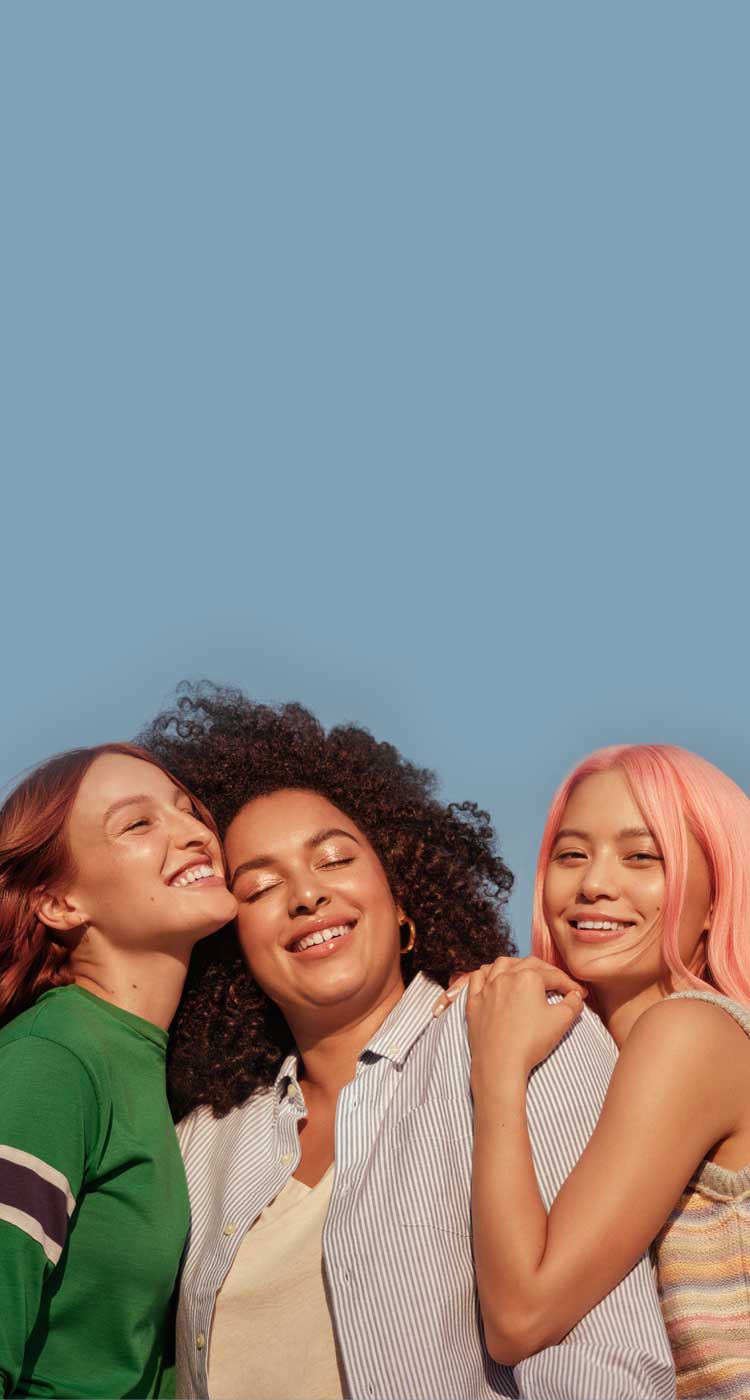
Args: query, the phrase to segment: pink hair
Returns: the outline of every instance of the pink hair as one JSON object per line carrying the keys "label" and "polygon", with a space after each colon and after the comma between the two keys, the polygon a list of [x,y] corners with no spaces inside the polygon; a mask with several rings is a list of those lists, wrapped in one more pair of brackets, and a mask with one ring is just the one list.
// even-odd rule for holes
{"label": "pink hair", "polygon": [[[554,842],[572,790],[588,775],[620,768],[664,858],[665,878],[662,951],[676,987],[718,991],[741,1002],[750,1002],[750,800],[730,778],[703,758],[676,746],[653,744],[611,746],[588,755],[566,778],[552,799],[542,839],[535,879],[532,924],[532,953],[559,966],[563,966],[544,916],[543,885]],[[713,909],[707,944],[707,965],[711,981],[692,975],[685,966],[679,952],[678,933],[686,886],[688,829],[697,840],[708,863],[711,878]]]}

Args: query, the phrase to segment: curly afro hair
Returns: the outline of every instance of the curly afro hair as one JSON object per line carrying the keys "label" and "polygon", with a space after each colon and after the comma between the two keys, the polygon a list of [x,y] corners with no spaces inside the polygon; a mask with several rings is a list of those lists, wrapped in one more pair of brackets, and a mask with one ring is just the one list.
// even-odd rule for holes
{"label": "curly afro hair", "polygon": [[[239,690],[204,684],[180,686],[174,706],[160,713],[137,740],[212,810],[222,836],[239,810],[253,799],[283,789],[306,789],[321,794],[350,818],[367,837],[383,865],[395,898],[417,925],[416,949],[403,960],[406,981],[420,970],[444,985],[455,974],[516,951],[502,911],[514,878],[495,849],[490,816],[471,802],[444,804],[435,798],[436,775],[405,760],[394,747],[355,725],[336,726],[327,733],[315,717],[299,704],[266,705],[251,701]],[[251,977],[230,927],[196,946],[180,1008],[170,1034],[169,1079],[172,1106],[177,1118],[204,1102],[220,1117],[256,1090],[272,1083],[293,1042],[285,1020]]]}

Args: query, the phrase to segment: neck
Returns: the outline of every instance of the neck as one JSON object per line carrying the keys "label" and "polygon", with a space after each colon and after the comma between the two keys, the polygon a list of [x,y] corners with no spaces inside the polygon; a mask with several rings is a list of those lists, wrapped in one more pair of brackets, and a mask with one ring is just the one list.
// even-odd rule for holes
{"label": "neck", "polygon": [[636,989],[613,986],[596,986],[590,994],[590,1002],[606,1026],[619,1048],[621,1048],[639,1017],[650,1007],[668,995],[670,989],[660,984],[650,984]]}
{"label": "neck", "polygon": [[91,959],[76,958],[72,966],[75,983],[114,1005],[152,1023],[166,1031],[174,1017],[185,981],[191,948],[178,953],[156,950],[139,953],[110,952],[106,958],[95,962]]}
{"label": "neck", "polygon": [[385,988],[376,1003],[344,1024],[321,1030],[319,1013],[315,1018],[317,1025],[307,1016],[288,1015],[287,1019],[302,1060],[303,1070],[300,1081],[324,1098],[336,1097],[341,1088],[353,1079],[359,1055],[403,995],[404,987],[399,971],[397,979]]}
{"label": "neck", "polygon": [[[661,975],[656,981],[644,983],[635,979],[615,979],[610,983],[598,984],[590,987],[589,1005],[597,1012],[620,1049],[640,1016],[650,1007],[680,989],[674,983],[669,969],[663,966]],[[697,977],[707,978],[703,948],[700,944],[686,965],[687,971]]]}

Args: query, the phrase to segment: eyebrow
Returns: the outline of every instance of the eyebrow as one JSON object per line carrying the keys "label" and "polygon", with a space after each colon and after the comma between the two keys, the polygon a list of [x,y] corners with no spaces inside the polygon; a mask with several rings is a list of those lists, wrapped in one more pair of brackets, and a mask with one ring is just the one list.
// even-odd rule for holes
{"label": "eyebrow", "polygon": [[[104,825],[116,812],[125,807],[144,802],[153,802],[154,798],[152,794],[136,794],[128,797],[121,798],[112,803],[106,810],[103,817]],[[173,793],[174,801],[181,795],[186,795],[183,789],[175,786]]]}
{"label": "eyebrow", "polygon": [[[361,844],[351,832],[335,827],[329,827],[321,830],[305,840],[304,845],[305,849],[311,850],[333,836],[342,836],[353,841],[357,844]],[[239,876],[249,871],[266,867],[275,863],[276,859],[272,854],[258,856],[240,864],[231,876],[230,887],[233,887]]]}
{"label": "eyebrow", "polygon": [[[629,827],[620,830],[615,837],[616,840],[646,837],[655,841],[653,834],[647,827]],[[571,828],[565,828],[558,831],[555,841],[565,837],[577,837],[585,840],[590,838],[590,833],[582,830]]]}

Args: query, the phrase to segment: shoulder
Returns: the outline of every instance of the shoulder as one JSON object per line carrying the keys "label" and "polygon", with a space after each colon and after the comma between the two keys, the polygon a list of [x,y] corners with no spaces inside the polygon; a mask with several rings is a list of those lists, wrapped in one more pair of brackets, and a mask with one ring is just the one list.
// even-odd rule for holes
{"label": "shoulder", "polygon": [[101,1097],[86,1067],[67,1046],[32,1032],[3,1038],[0,1044],[0,1142],[4,1145],[0,1153],[19,1149],[54,1165],[72,1180],[83,1160],[88,1161],[96,1152],[110,1116],[103,1110]]}
{"label": "shoulder", "polygon": [[617,1073],[623,1094],[642,1095],[646,1089],[650,1100],[661,1105],[678,1104],[689,1110],[692,1105],[719,1115],[722,1121],[736,1112],[737,1104],[745,1095],[750,1062],[750,1038],[720,1004],[711,1000],[675,997],[666,998],[643,1013],[635,1024],[622,1049]]}
{"label": "shoulder", "polygon": [[532,1078],[565,1084],[572,1079],[576,1082],[607,1079],[611,1076],[618,1057],[617,1046],[601,1020],[588,1006],[584,1005],[579,1016],[552,1052],[533,1072]]}
{"label": "shoulder", "polygon": [[7,1024],[0,1033],[0,1062],[4,1067],[1,1077],[6,1087],[10,1074],[17,1091],[23,1085],[37,1096],[43,1091],[49,1099],[60,1093],[66,1099],[90,1096],[101,1107],[102,1089],[90,1038],[76,1016],[72,1016],[69,999],[64,996],[66,988],[59,988],[41,998],[39,1002]]}
{"label": "shoulder", "polygon": [[231,1109],[221,1117],[216,1116],[209,1105],[199,1105],[176,1124],[176,1132],[181,1151],[186,1164],[200,1162],[209,1154],[231,1152],[247,1134],[254,1138],[260,1138],[266,1129],[272,1129],[274,1106],[277,1100],[277,1092],[272,1088],[258,1090],[244,1103]]}
{"label": "shoulder", "polygon": [[527,1094],[527,1113],[532,1142],[538,1156],[546,1142],[553,1158],[556,1152],[566,1164],[564,1174],[569,1171],[594,1130],[604,1104],[611,1078],[617,1062],[617,1048],[599,1018],[585,1006],[580,1015],[553,1051],[529,1075]]}
{"label": "shoulder", "polygon": [[179,1144],[183,1155],[188,1151],[192,1143],[202,1141],[213,1136],[212,1131],[212,1125],[225,1121],[216,1119],[207,1105],[201,1105],[193,1110],[175,1124],[175,1128]]}
{"label": "shoulder", "polygon": [[644,1012],[635,1024],[622,1053],[634,1054],[636,1050],[659,1050],[668,1059],[679,1058],[698,1063],[706,1054],[731,1049],[730,1053],[741,1053],[743,1042],[750,1057],[750,1039],[732,1013],[728,1014],[729,1003],[723,998],[710,996],[690,997],[677,995],[664,999]]}
{"label": "shoulder", "polygon": [[75,1040],[78,1026],[87,1019],[85,1013],[87,1008],[84,1002],[76,1003],[73,987],[61,986],[45,992],[34,1004],[8,1022],[0,1032],[0,1045],[25,1038],[40,1037],[65,1045]]}

